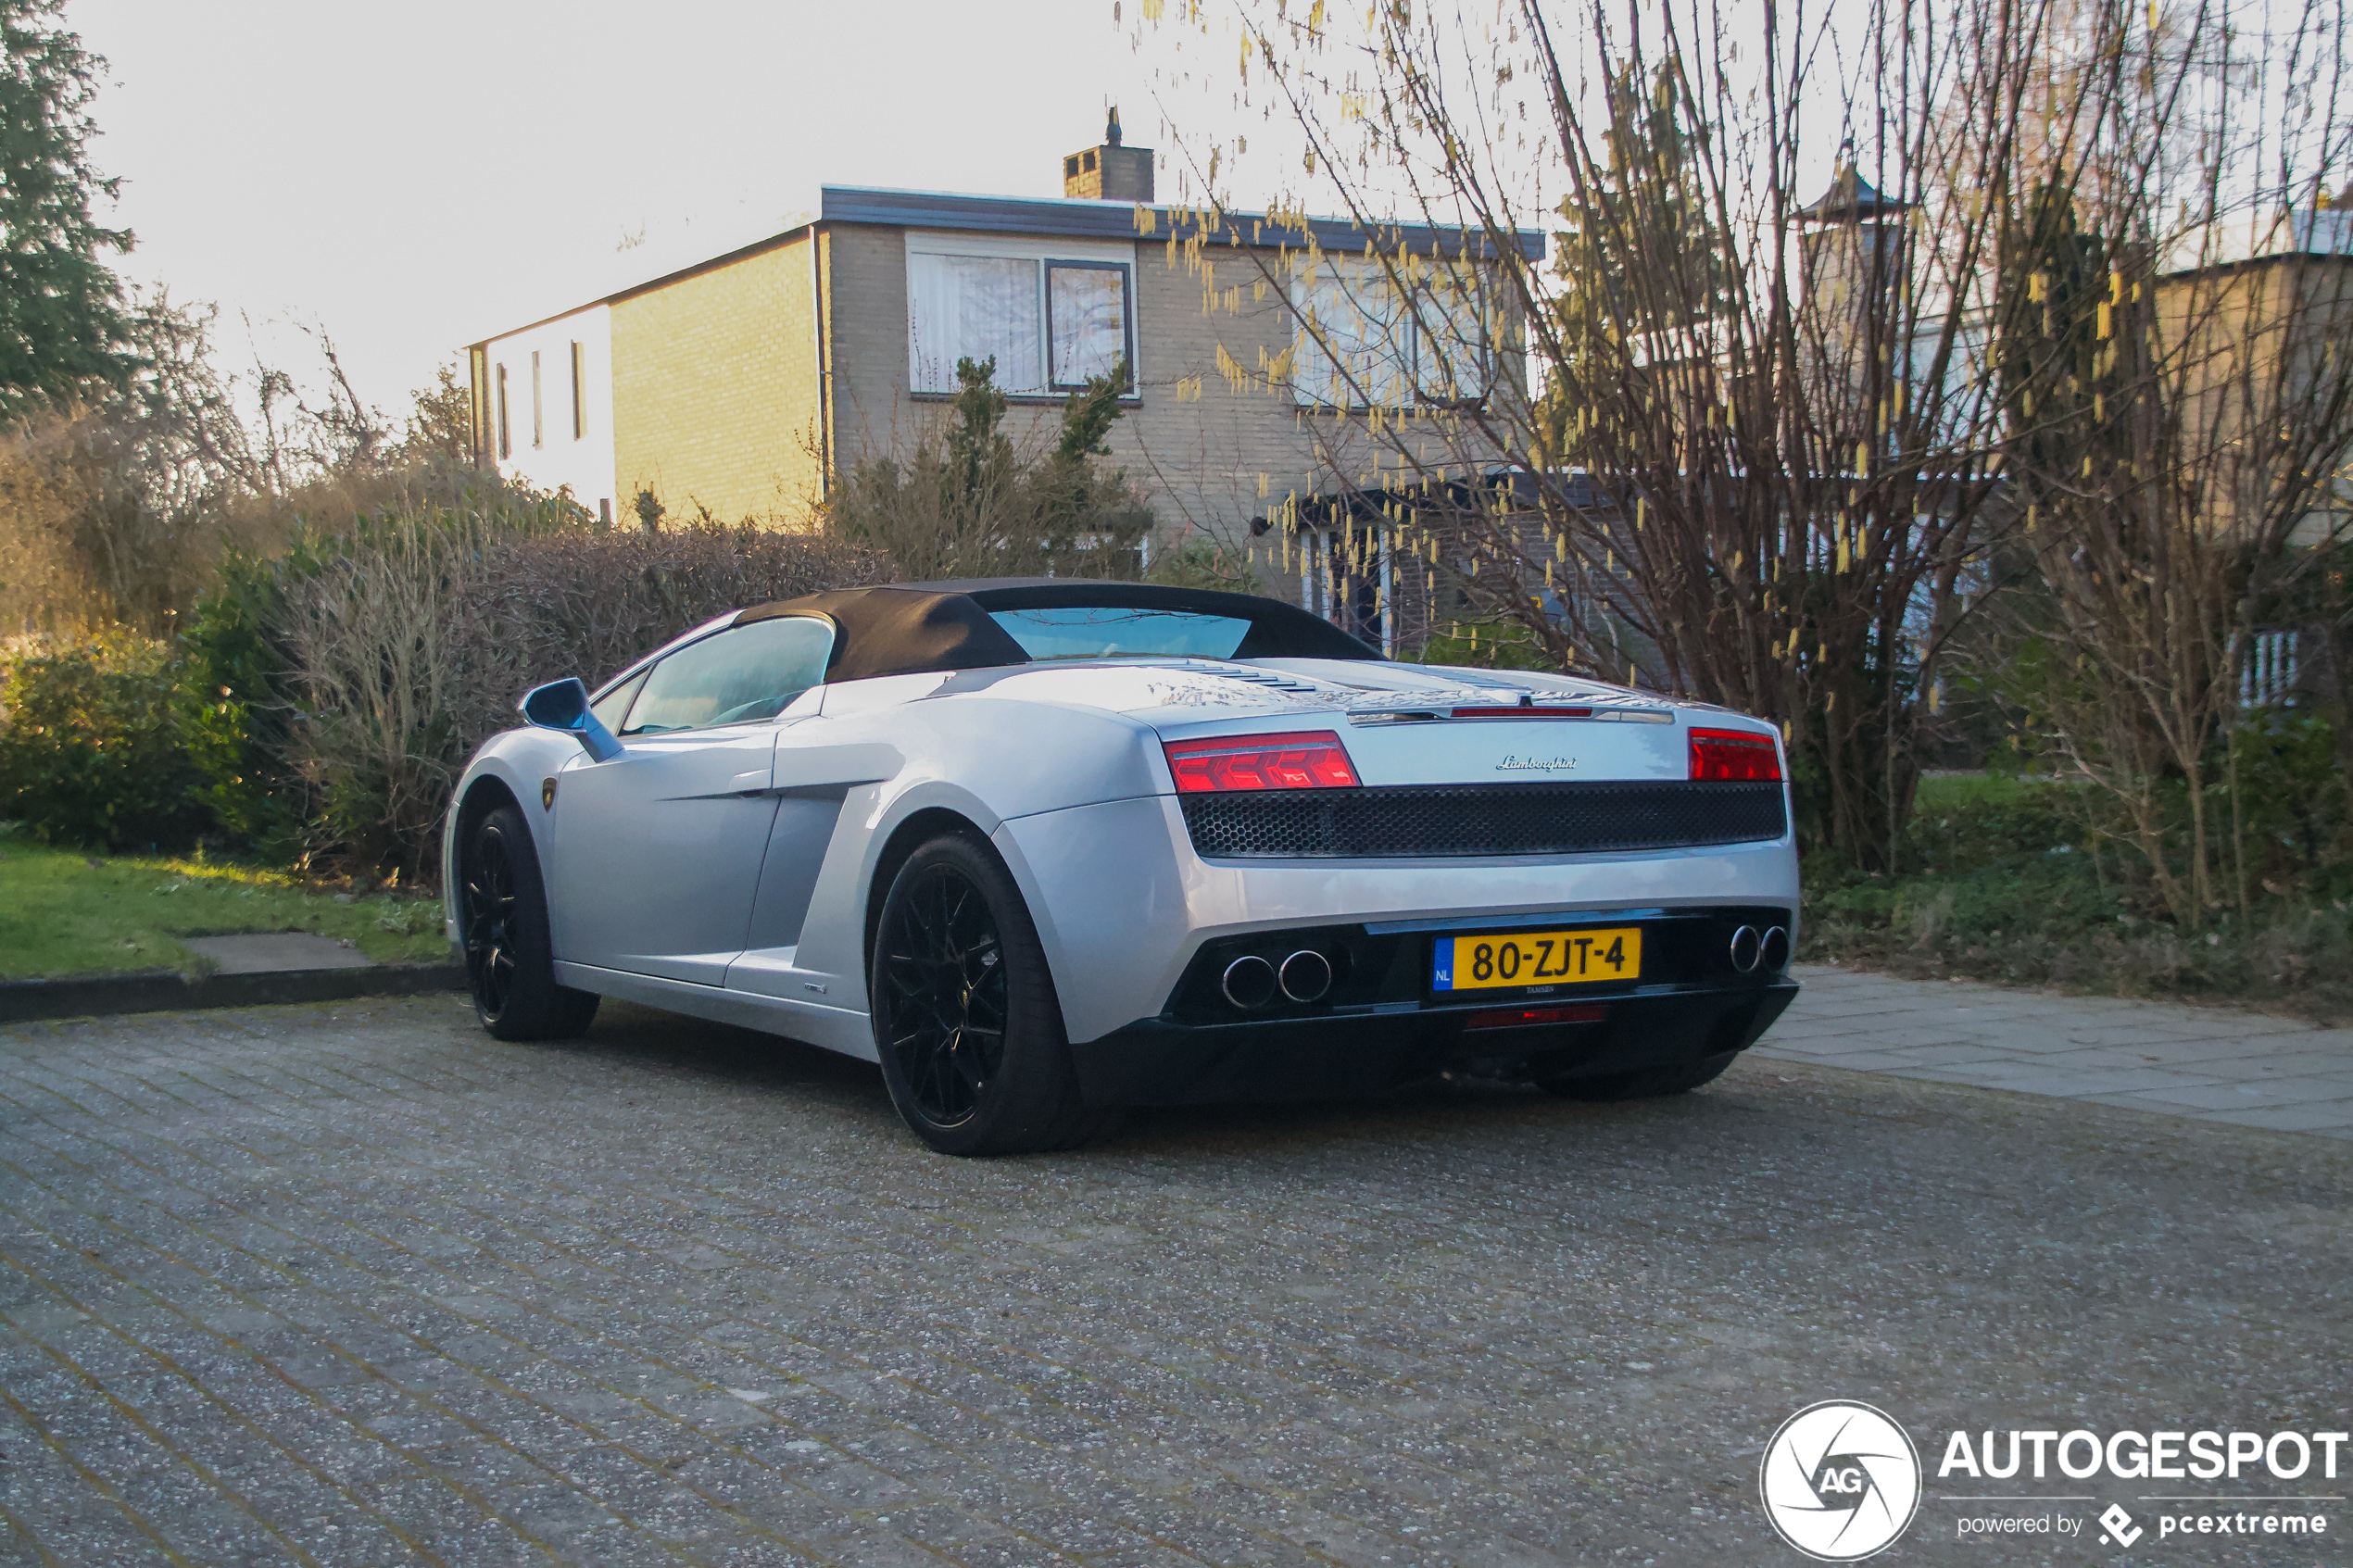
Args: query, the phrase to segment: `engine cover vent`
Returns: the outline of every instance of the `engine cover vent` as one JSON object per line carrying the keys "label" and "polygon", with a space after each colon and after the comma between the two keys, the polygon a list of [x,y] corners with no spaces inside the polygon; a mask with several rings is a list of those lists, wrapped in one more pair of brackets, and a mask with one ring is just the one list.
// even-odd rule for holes
{"label": "engine cover vent", "polygon": [[1198,794],[1181,797],[1192,846],[1203,859],[1269,858],[1364,859],[1544,856],[1715,846],[1780,839],[1788,830],[1781,784],[1696,782],[1680,780],[1279,790]]}

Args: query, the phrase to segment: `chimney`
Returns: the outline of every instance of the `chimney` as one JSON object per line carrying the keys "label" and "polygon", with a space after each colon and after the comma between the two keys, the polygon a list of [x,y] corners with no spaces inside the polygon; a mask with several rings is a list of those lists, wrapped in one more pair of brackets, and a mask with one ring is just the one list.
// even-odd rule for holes
{"label": "chimney", "polygon": [[1153,156],[1151,149],[1124,147],[1116,107],[1110,109],[1102,144],[1066,157],[1063,161],[1064,196],[1149,204],[1153,201]]}

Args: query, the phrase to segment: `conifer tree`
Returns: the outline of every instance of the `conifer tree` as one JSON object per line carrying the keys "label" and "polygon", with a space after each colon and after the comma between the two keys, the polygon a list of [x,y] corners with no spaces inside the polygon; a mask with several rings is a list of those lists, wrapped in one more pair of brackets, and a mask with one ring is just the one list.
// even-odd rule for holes
{"label": "conifer tree", "polygon": [[41,397],[67,395],[95,385],[121,386],[135,364],[120,283],[104,257],[127,252],[134,242],[130,231],[104,226],[92,211],[96,199],[113,199],[119,182],[99,176],[87,156],[87,141],[97,132],[89,110],[105,61],[84,49],[79,35],[62,27],[62,0],[0,0],[0,44],[5,44],[5,67],[0,67],[0,415],[15,415]]}

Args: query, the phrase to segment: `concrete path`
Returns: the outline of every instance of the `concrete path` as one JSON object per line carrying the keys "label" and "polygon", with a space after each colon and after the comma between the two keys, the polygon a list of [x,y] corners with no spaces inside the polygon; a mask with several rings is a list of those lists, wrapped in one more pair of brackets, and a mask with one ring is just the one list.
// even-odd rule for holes
{"label": "concrete path", "polygon": [[2084,1100],[2218,1122],[2353,1140],[2353,1029],[2322,1029],[2290,1019],[2226,1009],[2078,997],[1958,982],[1914,981],[1824,966],[1799,966],[1804,991],[1754,1054],[1912,1078]]}
{"label": "concrete path", "polygon": [[374,961],[359,951],[353,942],[314,934],[288,932],[182,938],[181,945],[215,961],[219,974],[261,973],[371,967]]}

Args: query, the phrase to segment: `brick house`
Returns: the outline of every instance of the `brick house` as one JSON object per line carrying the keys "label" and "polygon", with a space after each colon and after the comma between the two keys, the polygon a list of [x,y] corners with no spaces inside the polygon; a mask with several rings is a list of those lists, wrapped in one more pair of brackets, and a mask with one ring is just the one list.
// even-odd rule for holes
{"label": "brick house", "polygon": [[[1478,237],[1416,226],[1382,226],[1381,248],[1415,257],[1416,277],[1448,279],[1446,297],[1404,310],[1367,253],[1368,233],[1348,220],[1188,209],[1153,201],[1153,153],[1122,144],[1114,110],[1103,142],[1063,159],[1063,197],[1047,199],[825,186],[814,217],[767,238],[469,346],[475,440],[481,460],[625,522],[641,491],[676,515],[701,508],[721,518],[802,518],[834,470],[903,446],[952,399],[958,358],[994,356],[1016,441],[1052,428],[1068,391],[1124,358],[1130,387],[1111,446],[1160,520],[1152,549],[1193,531],[1239,543],[1257,520],[1377,479],[1372,425],[1465,396],[1517,395],[1516,320],[1494,299]],[[1382,553],[1356,540],[1332,562],[1298,553],[1300,597],[1393,644],[1392,595],[1370,580]],[[1516,235],[1526,255],[1541,256],[1541,234]]]}

